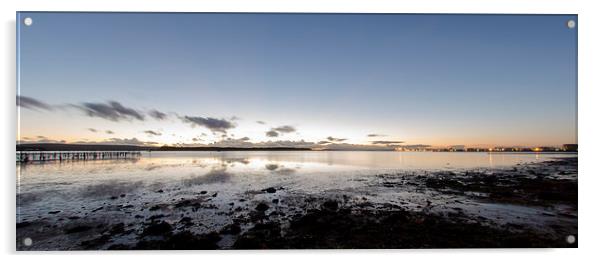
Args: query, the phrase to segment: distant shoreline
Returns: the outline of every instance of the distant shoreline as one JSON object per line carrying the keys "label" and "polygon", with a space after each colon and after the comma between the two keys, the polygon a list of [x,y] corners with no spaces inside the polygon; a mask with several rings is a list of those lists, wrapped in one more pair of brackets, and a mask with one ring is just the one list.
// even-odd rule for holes
{"label": "distant shoreline", "polygon": [[[16,151],[20,152],[49,151],[145,151],[150,152],[179,151],[183,152],[188,151],[276,151],[371,151],[394,152],[395,150],[386,149],[378,150],[377,149],[371,150],[361,149],[363,150],[335,149],[318,149],[294,147],[185,147],[163,146],[159,147],[147,146],[125,145],[80,144],[69,144],[47,143],[38,143],[36,144],[16,144]],[[502,154],[575,154],[579,152],[575,151],[489,151],[443,151],[433,150],[431,151],[415,151],[418,152],[434,152],[477,153]]]}
{"label": "distant shoreline", "polygon": [[26,151],[312,151],[311,148],[279,147],[256,147],[252,148],[238,147],[176,147],[168,146],[156,147],[146,146],[124,145],[110,145],[64,144],[58,144],[51,143],[47,144],[20,144],[16,145],[16,150],[25,152]]}

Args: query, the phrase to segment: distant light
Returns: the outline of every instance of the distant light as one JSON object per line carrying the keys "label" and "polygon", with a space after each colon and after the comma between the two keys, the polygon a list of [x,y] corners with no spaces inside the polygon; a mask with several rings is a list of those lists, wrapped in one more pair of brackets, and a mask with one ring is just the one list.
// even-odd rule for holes
{"label": "distant light", "polygon": [[26,26],[31,26],[33,22],[32,18],[28,17],[26,17],[23,22]]}

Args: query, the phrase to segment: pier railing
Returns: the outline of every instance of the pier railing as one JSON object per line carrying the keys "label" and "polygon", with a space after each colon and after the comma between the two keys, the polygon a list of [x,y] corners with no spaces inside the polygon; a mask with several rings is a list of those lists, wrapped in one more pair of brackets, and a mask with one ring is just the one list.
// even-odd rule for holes
{"label": "pier railing", "polygon": [[35,162],[56,161],[100,160],[119,159],[138,159],[141,155],[141,151],[16,151],[16,162],[19,163]]}

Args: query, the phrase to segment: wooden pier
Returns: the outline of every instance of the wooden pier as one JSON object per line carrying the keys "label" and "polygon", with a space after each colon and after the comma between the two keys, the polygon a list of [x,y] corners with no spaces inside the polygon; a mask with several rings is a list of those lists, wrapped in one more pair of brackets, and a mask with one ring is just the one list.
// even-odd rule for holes
{"label": "wooden pier", "polygon": [[97,160],[122,159],[138,159],[141,155],[141,151],[17,151],[16,156],[16,162],[19,163],[38,162],[55,161],[74,161]]}

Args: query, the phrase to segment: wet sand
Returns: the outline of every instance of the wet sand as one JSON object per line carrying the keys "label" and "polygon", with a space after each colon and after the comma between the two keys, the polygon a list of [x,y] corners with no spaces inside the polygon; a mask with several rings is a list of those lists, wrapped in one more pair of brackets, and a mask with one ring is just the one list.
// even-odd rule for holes
{"label": "wet sand", "polygon": [[[327,191],[317,194],[302,193],[277,185],[261,189],[250,189],[234,200],[222,200],[219,191],[203,190],[178,198],[169,198],[166,192],[178,189],[153,189],[153,194],[166,196],[161,202],[137,203],[132,200],[126,185],[109,195],[104,205],[92,208],[87,207],[77,211],[52,210],[43,216],[17,222],[17,250],[194,249],[380,248],[488,248],[511,247],[577,247],[578,242],[569,243],[566,238],[571,235],[577,239],[577,157],[493,169],[472,169],[461,171],[422,171],[376,175],[372,181],[357,177],[359,187]],[[23,245],[23,239],[30,237],[33,242],[31,246]]]}

